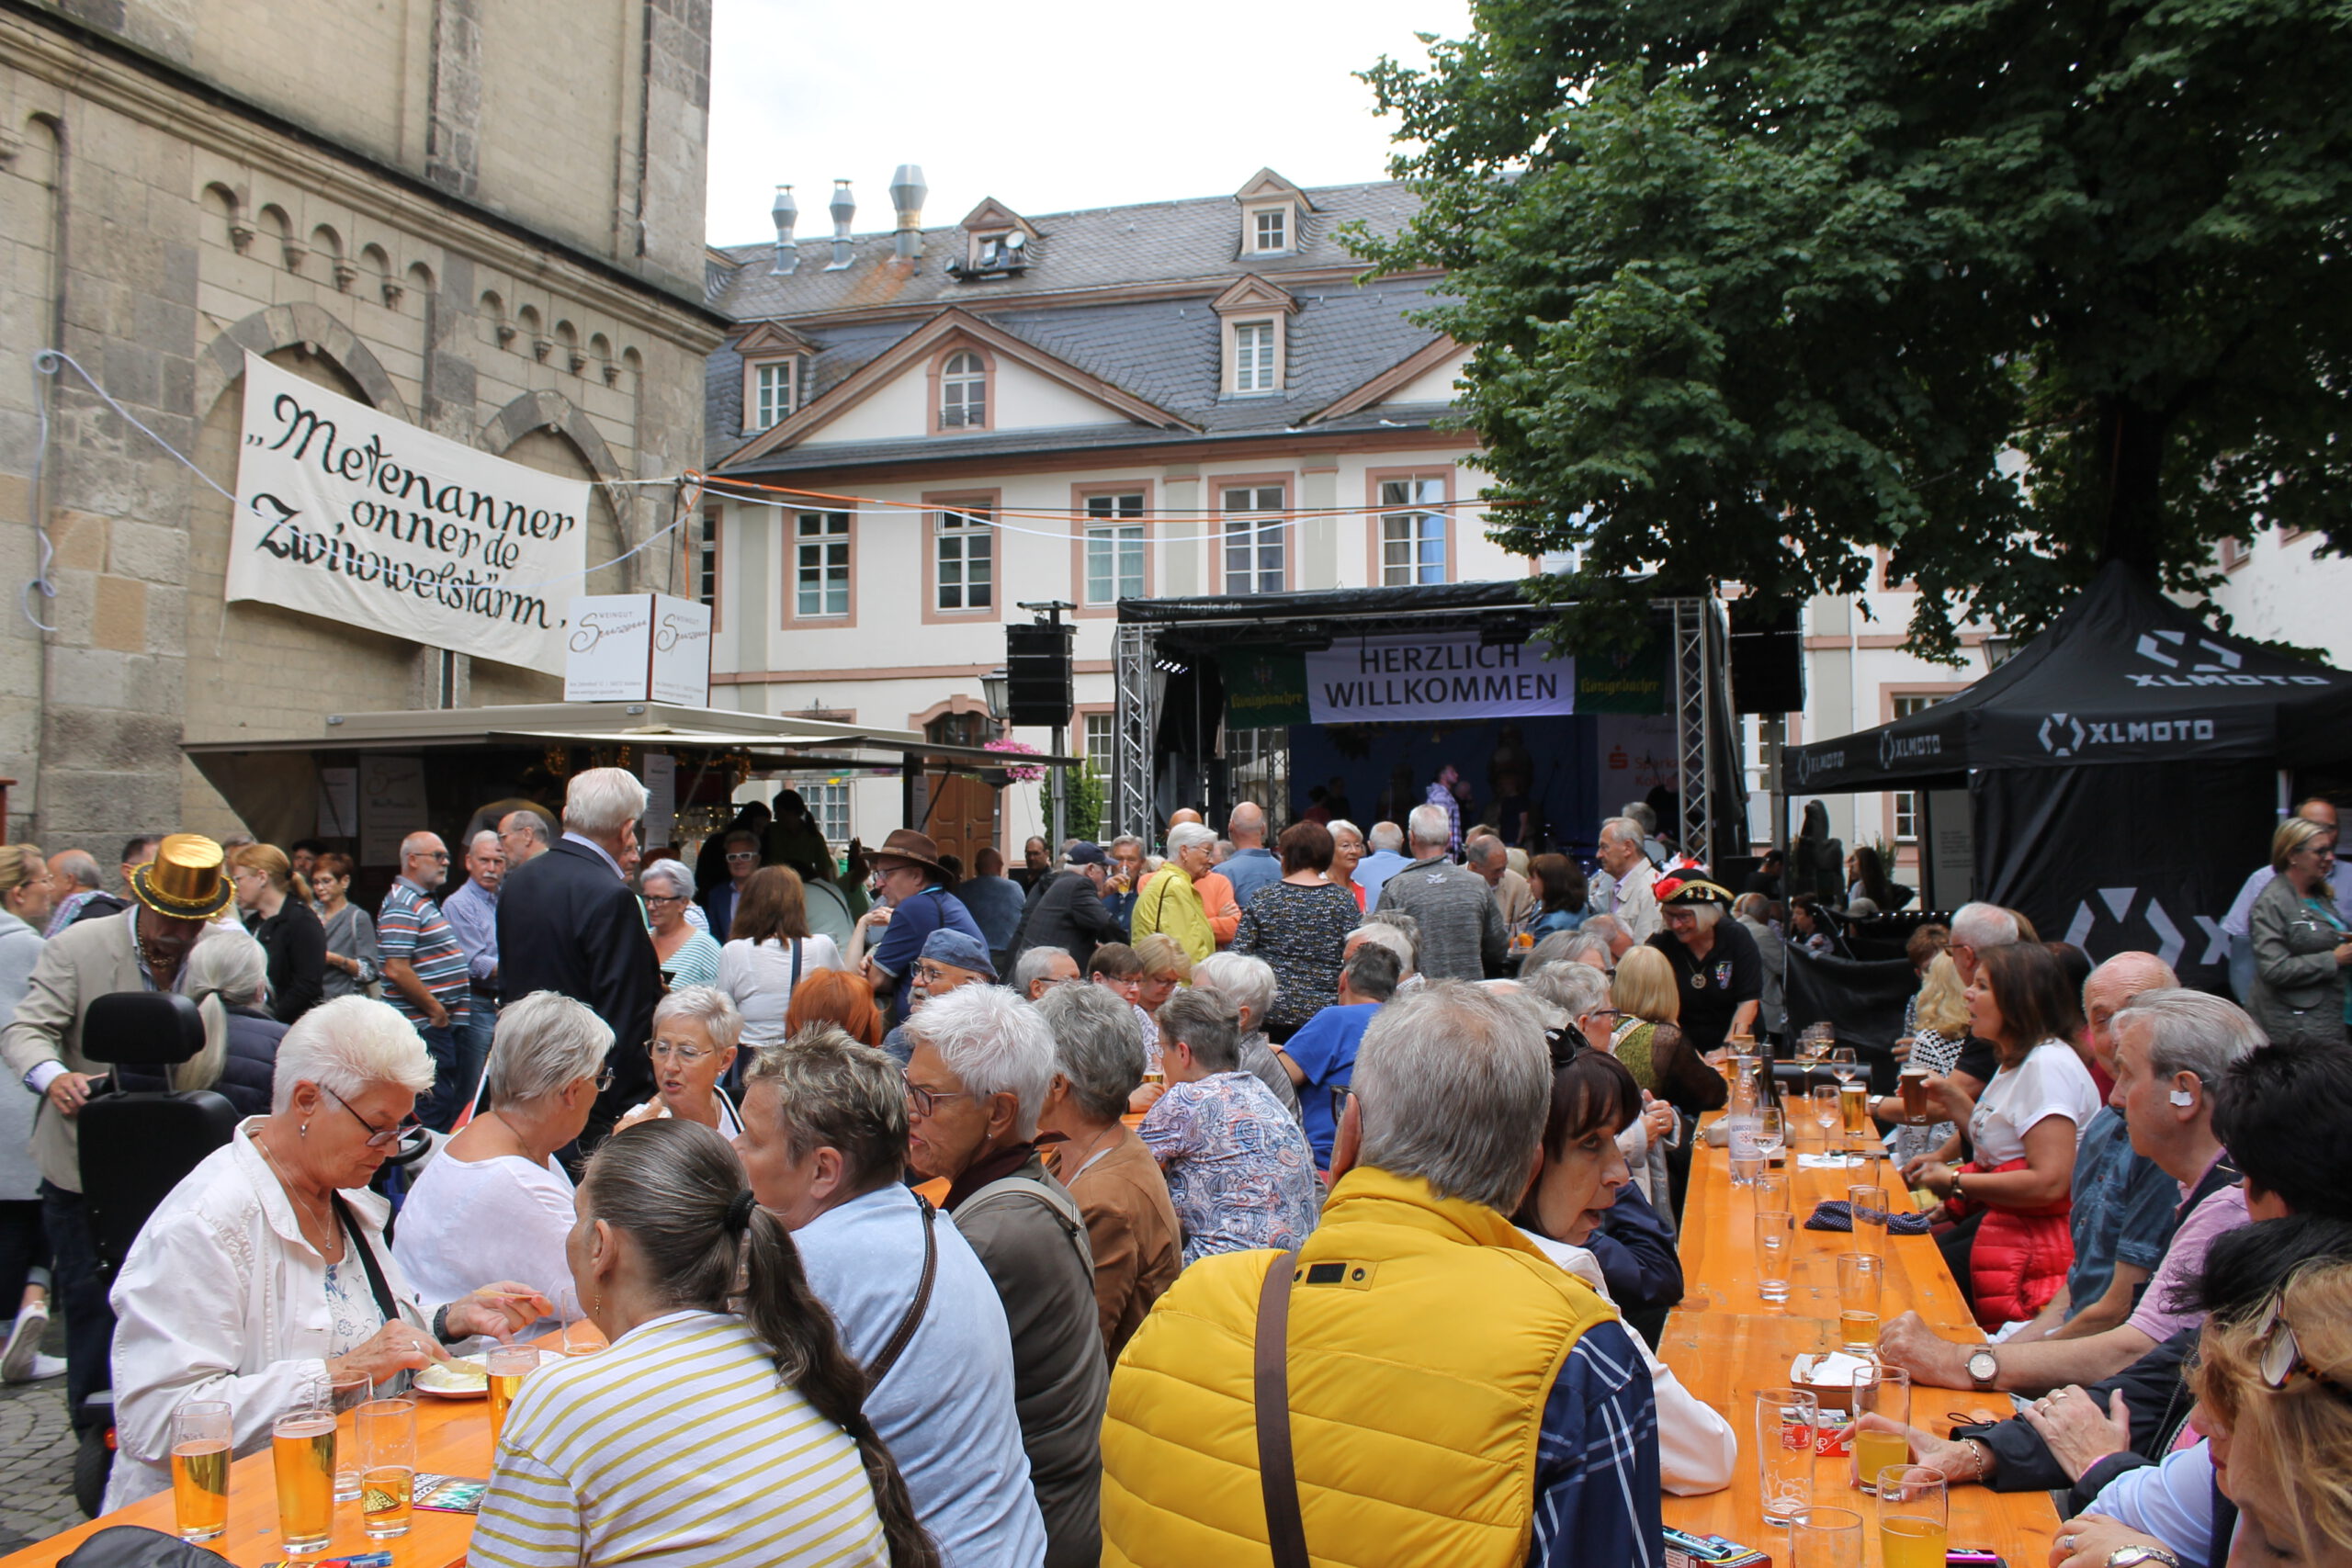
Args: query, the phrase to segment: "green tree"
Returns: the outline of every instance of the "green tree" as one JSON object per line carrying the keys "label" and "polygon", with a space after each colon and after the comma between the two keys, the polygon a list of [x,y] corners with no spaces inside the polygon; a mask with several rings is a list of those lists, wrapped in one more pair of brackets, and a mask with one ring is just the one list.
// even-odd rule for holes
{"label": "green tree", "polygon": [[1442,266],[1451,298],[1426,318],[1473,347],[1464,404],[1496,479],[1498,538],[1528,554],[1581,547],[1580,570],[1538,581],[1576,635],[1627,624],[1628,574],[1656,570],[1669,585],[1735,580],[1776,598],[1863,589],[1873,546],[1922,590],[1911,643],[1947,658],[1967,605],[2012,631],[2036,629],[2106,558],[2124,558],[2176,590],[2210,587],[2213,541],[2270,525],[2326,529],[2330,547],[2352,545],[2346,401],[2352,381],[2346,220],[2352,209],[2352,6],[2318,0],[1808,0],[1695,7],[1641,0],[1479,0],[1472,37],[1435,46],[1426,70],[1384,61],[1365,75],[1409,148],[1394,165],[1425,197],[1402,232],[1356,242],[1383,268]]}

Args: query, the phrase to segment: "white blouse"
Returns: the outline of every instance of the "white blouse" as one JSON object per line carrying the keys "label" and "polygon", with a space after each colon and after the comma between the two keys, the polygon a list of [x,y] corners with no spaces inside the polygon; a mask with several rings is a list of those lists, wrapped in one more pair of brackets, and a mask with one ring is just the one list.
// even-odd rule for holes
{"label": "white blouse", "polygon": [[454,1300],[487,1284],[509,1280],[528,1285],[550,1300],[572,1282],[564,1245],[576,1219],[573,1181],[552,1157],[541,1166],[512,1154],[467,1162],[443,1149],[419,1176],[401,1213],[392,1251],[421,1293],[433,1299]]}
{"label": "white blouse", "polygon": [[1977,1165],[1987,1169],[2025,1157],[2025,1134],[2047,1117],[2060,1116],[2072,1122],[2076,1144],[2099,1110],[2101,1100],[2095,1081],[2072,1047],[2053,1039],[2036,1046],[2017,1066],[2001,1067],[1979,1097],[1969,1125]]}
{"label": "white blouse", "polygon": [[[789,943],[772,939],[755,944],[748,940],[731,940],[723,946],[716,987],[729,997],[746,1021],[741,1044],[747,1047],[782,1043],[786,1034],[786,1022],[793,984],[793,956]],[[842,969],[847,967],[831,938],[820,935],[799,939],[801,976],[820,969]]]}

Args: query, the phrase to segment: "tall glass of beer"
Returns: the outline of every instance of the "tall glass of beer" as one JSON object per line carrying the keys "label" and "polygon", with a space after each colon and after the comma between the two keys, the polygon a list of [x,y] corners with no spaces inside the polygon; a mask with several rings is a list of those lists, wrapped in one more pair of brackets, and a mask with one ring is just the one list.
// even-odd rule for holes
{"label": "tall glass of beer", "polygon": [[1871,1122],[1869,1111],[1869,1089],[1866,1081],[1841,1082],[1838,1089],[1838,1100],[1844,1134],[1851,1148],[1866,1148],[1871,1142]]}
{"label": "tall glass of beer", "polygon": [[539,1351],[532,1346],[497,1346],[489,1351],[486,1361],[493,1451],[502,1436],[508,1407],[526,1375],[538,1365]]}
{"label": "tall glass of beer", "polygon": [[354,1414],[361,1483],[360,1497],[365,1531],[371,1540],[390,1539],[406,1533],[410,1527],[413,1479],[417,1466],[415,1402],[410,1399],[386,1399],[365,1402]]}
{"label": "tall glass of beer", "polygon": [[322,1551],[331,1540],[335,1460],[335,1416],[330,1407],[322,1404],[295,1408],[277,1417],[273,1425],[273,1456],[283,1544],[288,1552],[299,1555]]}
{"label": "tall glass of beer", "polygon": [[1905,1066],[1902,1070],[1899,1082],[1905,1122],[1915,1126],[1929,1125],[1930,1122],[1927,1099],[1926,1081],[1930,1074],[1925,1066]]}
{"label": "tall glass of beer", "polygon": [[200,1543],[217,1539],[225,1532],[228,1473],[232,1454],[231,1405],[220,1401],[191,1401],[182,1404],[173,1416],[171,1462],[176,1529],[182,1540]]}

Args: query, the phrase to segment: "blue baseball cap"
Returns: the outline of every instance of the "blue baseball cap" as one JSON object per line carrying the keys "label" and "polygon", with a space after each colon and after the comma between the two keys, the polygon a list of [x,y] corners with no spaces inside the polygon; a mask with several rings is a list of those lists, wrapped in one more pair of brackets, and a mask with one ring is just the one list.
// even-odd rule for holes
{"label": "blue baseball cap", "polygon": [[1069,846],[1065,857],[1070,866],[1092,865],[1110,866],[1111,861],[1105,851],[1098,844],[1089,841],[1078,841]]}
{"label": "blue baseball cap", "polygon": [[981,974],[992,982],[999,978],[985,943],[966,932],[949,928],[942,928],[931,932],[921,952],[922,958]]}

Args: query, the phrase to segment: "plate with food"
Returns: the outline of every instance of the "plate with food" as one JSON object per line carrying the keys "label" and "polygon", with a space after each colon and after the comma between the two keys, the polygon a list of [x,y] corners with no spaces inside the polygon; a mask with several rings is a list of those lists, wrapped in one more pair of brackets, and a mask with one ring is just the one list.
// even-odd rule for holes
{"label": "plate with food", "polygon": [[488,1379],[483,1356],[474,1355],[455,1358],[447,1363],[435,1363],[415,1372],[413,1386],[420,1392],[443,1398],[462,1399],[487,1397]]}

